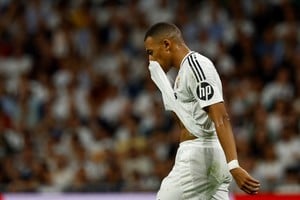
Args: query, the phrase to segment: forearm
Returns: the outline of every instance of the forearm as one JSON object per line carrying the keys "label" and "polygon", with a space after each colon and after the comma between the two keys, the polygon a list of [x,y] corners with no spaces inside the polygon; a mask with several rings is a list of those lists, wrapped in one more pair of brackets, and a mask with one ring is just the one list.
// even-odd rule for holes
{"label": "forearm", "polygon": [[232,129],[230,122],[230,119],[227,113],[224,103],[217,103],[207,108],[208,113],[210,117],[213,121],[214,122],[218,138],[223,149],[227,160],[227,162],[237,159],[237,155],[236,146]]}
{"label": "forearm", "polygon": [[237,155],[236,146],[234,138],[232,131],[231,125],[229,119],[226,118],[228,117],[224,117],[221,123],[217,124],[215,124],[216,128],[217,135],[219,139],[221,145],[224,151],[226,158],[227,162],[229,162],[237,159]]}

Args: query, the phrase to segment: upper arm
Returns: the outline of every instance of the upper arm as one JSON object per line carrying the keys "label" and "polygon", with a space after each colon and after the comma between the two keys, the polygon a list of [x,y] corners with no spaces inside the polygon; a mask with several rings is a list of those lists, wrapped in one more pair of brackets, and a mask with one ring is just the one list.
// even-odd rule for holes
{"label": "upper arm", "polygon": [[223,101],[222,86],[220,78],[214,66],[209,60],[200,62],[195,58],[191,58],[188,60],[189,66],[189,77],[188,86],[194,97],[200,105],[200,107],[204,109],[206,107]]}

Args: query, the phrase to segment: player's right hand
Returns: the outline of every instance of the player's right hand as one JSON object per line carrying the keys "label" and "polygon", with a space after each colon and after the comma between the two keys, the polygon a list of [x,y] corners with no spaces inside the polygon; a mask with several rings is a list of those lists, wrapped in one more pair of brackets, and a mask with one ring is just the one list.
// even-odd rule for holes
{"label": "player's right hand", "polygon": [[260,188],[260,182],[252,177],[247,173],[247,171],[240,167],[233,169],[230,171],[235,181],[241,190],[242,190],[248,194],[253,194],[251,195],[257,194]]}

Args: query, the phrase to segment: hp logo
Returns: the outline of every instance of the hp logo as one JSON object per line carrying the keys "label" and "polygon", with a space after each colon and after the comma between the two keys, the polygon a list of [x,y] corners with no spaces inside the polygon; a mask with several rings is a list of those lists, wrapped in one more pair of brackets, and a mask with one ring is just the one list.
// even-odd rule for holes
{"label": "hp logo", "polygon": [[214,91],[211,85],[206,82],[200,82],[202,83],[198,85],[196,90],[198,98],[202,100],[207,100],[211,99],[214,93]]}

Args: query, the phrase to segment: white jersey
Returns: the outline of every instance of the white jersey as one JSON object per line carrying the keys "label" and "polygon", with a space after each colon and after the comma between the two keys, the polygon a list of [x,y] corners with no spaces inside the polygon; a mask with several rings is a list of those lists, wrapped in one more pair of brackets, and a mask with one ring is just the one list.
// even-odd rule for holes
{"label": "white jersey", "polygon": [[190,52],[185,57],[182,62],[173,87],[173,89],[165,73],[157,61],[149,61],[149,68],[152,79],[161,91],[165,109],[175,112],[187,130],[198,138],[181,142],[177,152],[174,165],[170,173],[163,180],[160,188],[157,194],[156,200],[188,199],[191,200],[209,200],[213,199],[218,200],[229,200],[228,192],[228,188],[231,181],[231,176],[227,167],[225,155],[217,137],[214,124],[205,111],[204,108],[210,105],[223,101],[221,81],[215,67],[209,59],[195,52]]}
{"label": "white jersey", "polygon": [[195,120],[191,120],[192,123],[188,123],[188,126],[196,126],[194,127],[185,127],[191,130],[200,129],[204,133],[191,133],[198,137],[205,133],[210,133],[215,132],[215,128],[214,124],[204,109],[206,107],[213,104],[223,101],[222,86],[220,78],[212,62],[206,57],[196,52],[191,51],[187,54],[182,61],[181,65],[174,84],[174,91],[175,99],[181,104],[185,111],[184,114]]}

